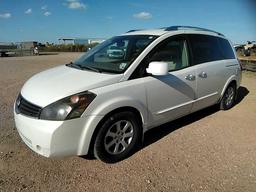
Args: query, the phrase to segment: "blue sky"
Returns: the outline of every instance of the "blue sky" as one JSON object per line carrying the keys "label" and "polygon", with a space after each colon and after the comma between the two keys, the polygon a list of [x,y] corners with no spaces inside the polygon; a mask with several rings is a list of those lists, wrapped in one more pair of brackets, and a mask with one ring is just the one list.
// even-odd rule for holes
{"label": "blue sky", "polygon": [[256,40],[256,0],[135,0],[131,1],[125,0],[31,0],[0,0],[0,42],[15,42],[33,40],[44,42],[58,42],[58,38],[64,37],[99,38],[106,38],[114,36],[132,29],[151,28],[157,28],[175,25],[189,25],[202,27],[212,29],[220,32],[224,34],[235,43],[241,43],[247,40]]}

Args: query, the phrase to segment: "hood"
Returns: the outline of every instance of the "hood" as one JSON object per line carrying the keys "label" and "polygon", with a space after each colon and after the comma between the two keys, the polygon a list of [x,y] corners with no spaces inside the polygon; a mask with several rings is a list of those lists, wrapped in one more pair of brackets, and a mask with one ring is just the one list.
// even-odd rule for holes
{"label": "hood", "polygon": [[64,66],[59,66],[42,72],[35,75],[28,80],[24,85],[21,91],[23,97],[30,102],[39,106],[44,107],[47,105],[65,97],[81,92],[89,90],[108,85],[119,82],[123,75],[121,74],[113,74],[99,73],[91,71],[81,70],[73,68],[63,65]]}

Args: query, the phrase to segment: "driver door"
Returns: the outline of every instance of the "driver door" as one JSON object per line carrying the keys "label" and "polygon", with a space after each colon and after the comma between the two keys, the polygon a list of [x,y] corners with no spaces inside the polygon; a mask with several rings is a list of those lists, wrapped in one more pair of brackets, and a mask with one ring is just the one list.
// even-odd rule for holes
{"label": "driver door", "polygon": [[168,63],[169,67],[169,74],[162,76],[157,76],[149,75],[144,78],[146,91],[147,95],[147,104],[149,112],[149,126],[156,126],[163,123],[170,121],[190,113],[195,96],[196,84],[196,71],[194,66],[190,66],[188,50],[187,43],[186,39],[181,36],[176,37],[172,37],[165,40],[156,47],[145,59],[146,64],[141,65],[147,67],[150,62],[155,61],[163,61]]}

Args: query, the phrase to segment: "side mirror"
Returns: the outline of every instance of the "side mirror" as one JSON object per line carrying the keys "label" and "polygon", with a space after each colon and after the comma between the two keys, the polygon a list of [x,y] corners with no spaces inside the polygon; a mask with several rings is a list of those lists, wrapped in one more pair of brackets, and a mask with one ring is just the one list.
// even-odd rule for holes
{"label": "side mirror", "polygon": [[152,75],[159,76],[167,75],[168,73],[168,63],[164,62],[152,61],[154,62],[150,62],[149,65],[150,66],[146,69],[147,73],[151,73]]}

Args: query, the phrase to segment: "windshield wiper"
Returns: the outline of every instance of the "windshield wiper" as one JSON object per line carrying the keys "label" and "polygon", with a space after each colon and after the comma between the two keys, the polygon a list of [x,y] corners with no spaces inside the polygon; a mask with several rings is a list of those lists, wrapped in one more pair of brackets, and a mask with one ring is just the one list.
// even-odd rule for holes
{"label": "windshield wiper", "polygon": [[82,68],[80,69],[85,69],[93,71],[100,73],[102,73],[102,71],[96,68],[90,66],[86,66],[78,64],[74,64],[77,65],[80,67]]}
{"label": "windshield wiper", "polygon": [[72,62],[71,62],[68,64],[65,65],[68,66],[79,69],[83,69],[82,68],[80,65],[76,65]]}
{"label": "windshield wiper", "polygon": [[96,68],[89,66],[87,66],[79,64],[75,64],[71,62],[68,64],[66,65],[69,66],[79,69],[84,70],[84,69],[94,71],[99,73],[103,72],[102,71]]}

